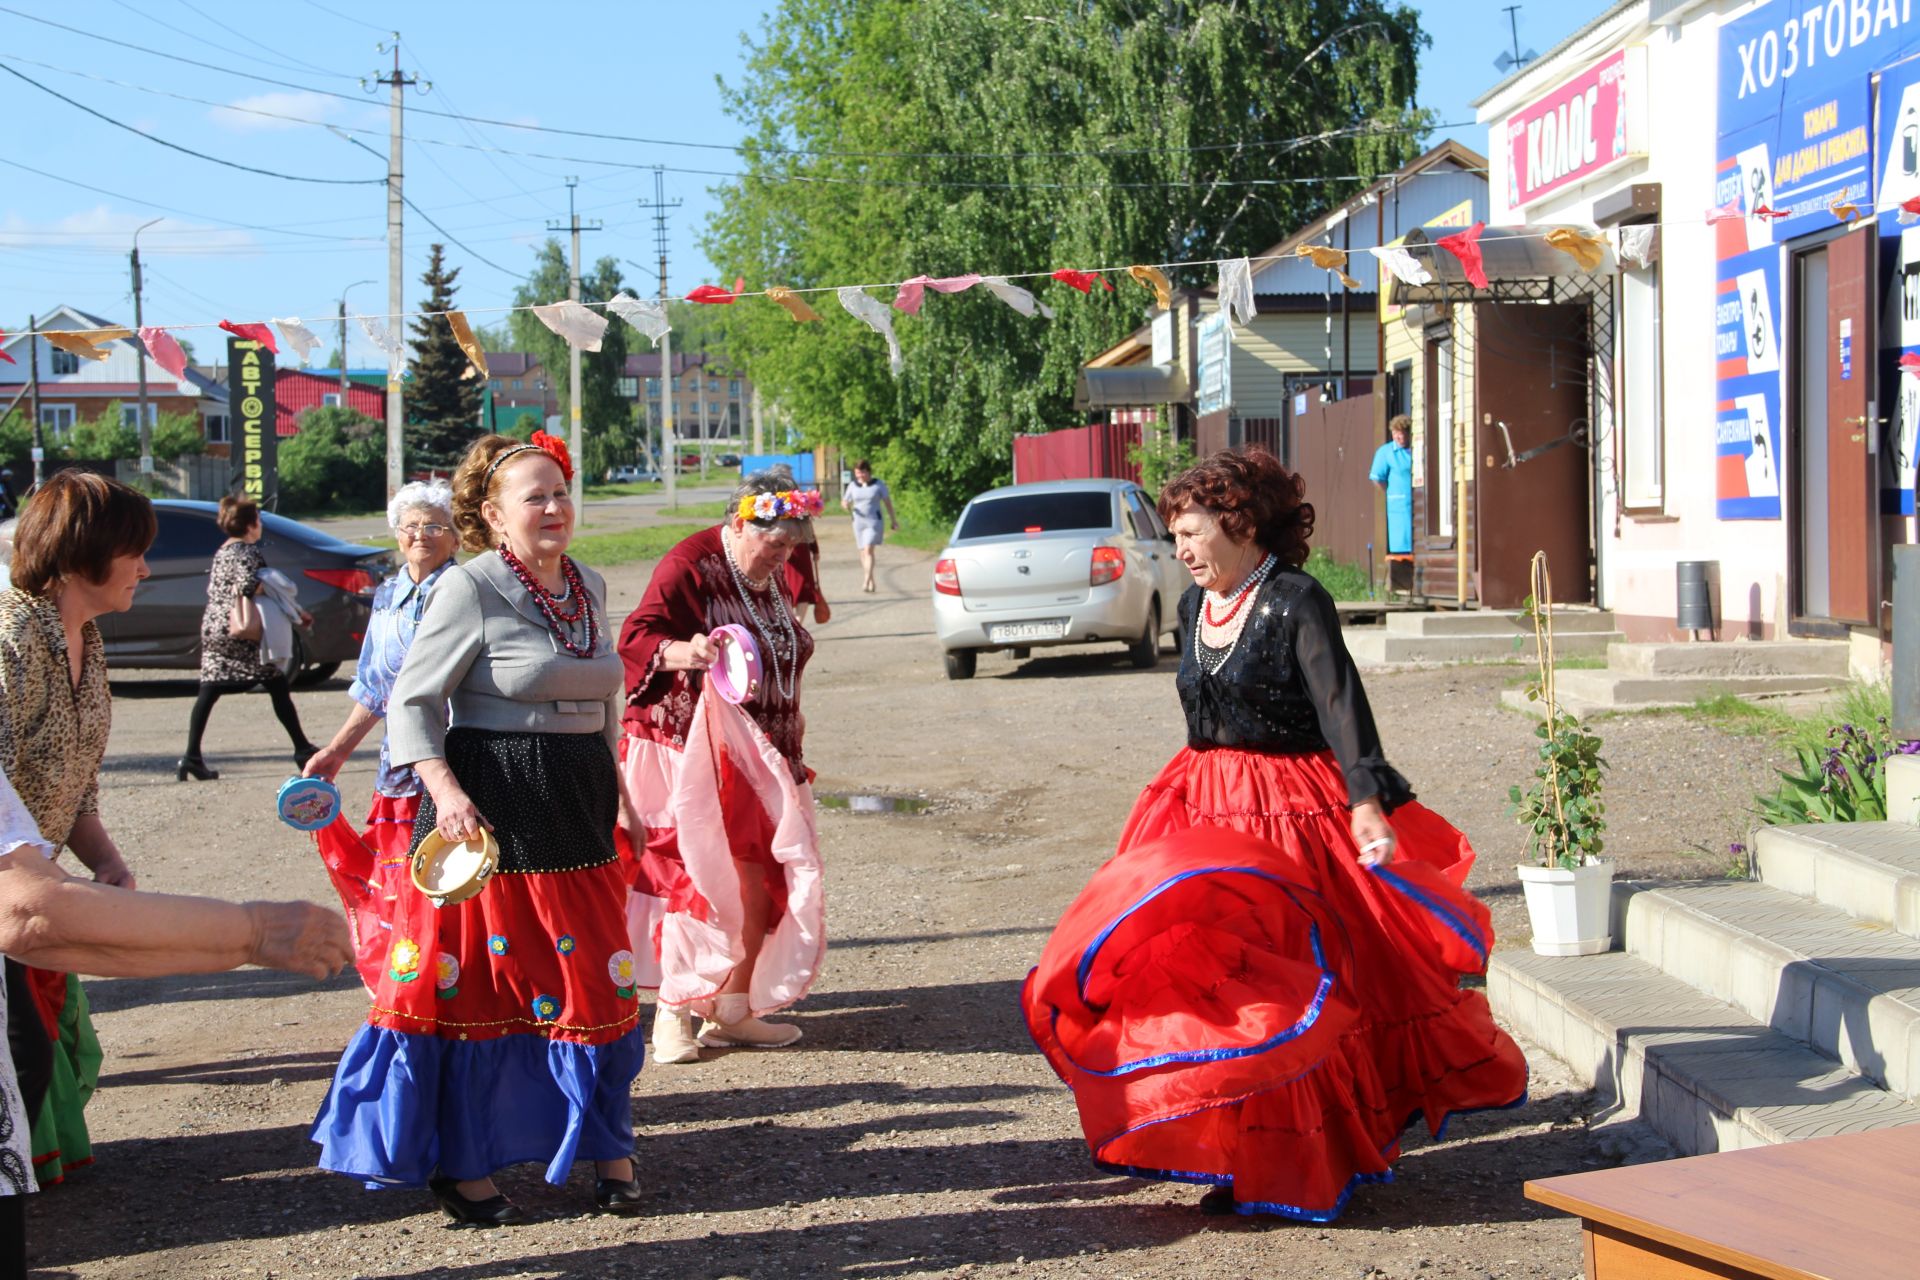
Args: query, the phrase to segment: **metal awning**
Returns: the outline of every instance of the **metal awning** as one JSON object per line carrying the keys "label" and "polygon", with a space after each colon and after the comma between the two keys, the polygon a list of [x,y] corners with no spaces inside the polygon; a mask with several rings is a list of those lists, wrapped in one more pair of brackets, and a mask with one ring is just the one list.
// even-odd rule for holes
{"label": "metal awning", "polygon": [[[1489,287],[1480,290],[1467,281],[1462,263],[1451,252],[1432,243],[1450,233],[1436,228],[1414,230],[1405,237],[1404,246],[1434,278],[1429,284],[1412,285],[1392,276],[1387,300],[1393,305],[1503,301],[1551,301],[1565,294],[1569,285],[1577,291],[1617,272],[1618,264],[1609,236],[1600,266],[1593,272],[1584,271],[1572,256],[1547,244],[1543,236],[1557,228],[1555,224],[1535,224],[1519,227],[1486,229],[1477,241]],[[1571,230],[1592,234],[1590,227],[1570,226]]]}
{"label": "metal awning", "polygon": [[1144,407],[1187,402],[1191,395],[1183,370],[1174,365],[1136,364],[1109,368],[1080,368],[1076,381],[1075,406],[1077,410]]}

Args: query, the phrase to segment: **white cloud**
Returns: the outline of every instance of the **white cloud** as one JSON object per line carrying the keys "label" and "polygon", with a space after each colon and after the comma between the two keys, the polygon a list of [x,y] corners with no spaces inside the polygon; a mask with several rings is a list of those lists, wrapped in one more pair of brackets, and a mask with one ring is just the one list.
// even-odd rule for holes
{"label": "white cloud", "polygon": [[[131,248],[133,230],[152,220],[152,214],[114,211],[105,204],[47,221],[34,221],[10,213],[0,218],[0,249],[59,251],[110,249],[123,253]],[[170,217],[142,233],[143,258],[182,253],[198,254],[251,252],[256,246],[256,238],[248,231],[197,224],[187,219]]]}
{"label": "white cloud", "polygon": [[339,100],[316,93],[301,91],[267,93],[238,99],[223,107],[213,109],[208,115],[218,124],[234,131],[251,132],[302,128],[302,121],[327,121],[334,118]]}

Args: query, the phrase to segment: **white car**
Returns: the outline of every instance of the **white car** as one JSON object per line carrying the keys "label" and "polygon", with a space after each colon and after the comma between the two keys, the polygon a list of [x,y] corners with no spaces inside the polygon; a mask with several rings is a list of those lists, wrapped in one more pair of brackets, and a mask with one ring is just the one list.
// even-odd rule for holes
{"label": "white car", "polygon": [[1118,642],[1126,644],[1133,665],[1144,670],[1157,664],[1161,636],[1177,628],[1177,600],[1193,579],[1175,555],[1173,539],[1145,492],[1131,481],[1106,479],[1015,485],[981,493],[966,505],[936,566],[932,591],[936,631],[944,651],[948,678],[971,679],[982,650],[1012,650],[1021,657],[1035,647]]}

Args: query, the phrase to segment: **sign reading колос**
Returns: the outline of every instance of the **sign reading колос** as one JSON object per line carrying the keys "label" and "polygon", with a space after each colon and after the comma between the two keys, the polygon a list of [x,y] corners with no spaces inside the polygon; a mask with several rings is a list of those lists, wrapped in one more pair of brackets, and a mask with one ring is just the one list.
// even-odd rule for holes
{"label": "sign reading \u043a\u043e\u043b\u043e\u0441", "polygon": [[1609,56],[1508,117],[1504,132],[1509,208],[1520,209],[1556,191],[1592,177],[1642,153],[1639,93],[1641,50],[1629,48]]}

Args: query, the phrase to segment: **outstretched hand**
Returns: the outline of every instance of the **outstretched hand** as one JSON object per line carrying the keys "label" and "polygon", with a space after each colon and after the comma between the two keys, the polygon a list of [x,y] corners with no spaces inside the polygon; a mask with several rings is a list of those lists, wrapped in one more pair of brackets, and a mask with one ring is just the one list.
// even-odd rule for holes
{"label": "outstretched hand", "polygon": [[245,905],[254,926],[254,940],[250,962],[265,967],[298,973],[317,979],[331,978],[352,960],[352,943],[343,915],[307,902],[250,902]]}

